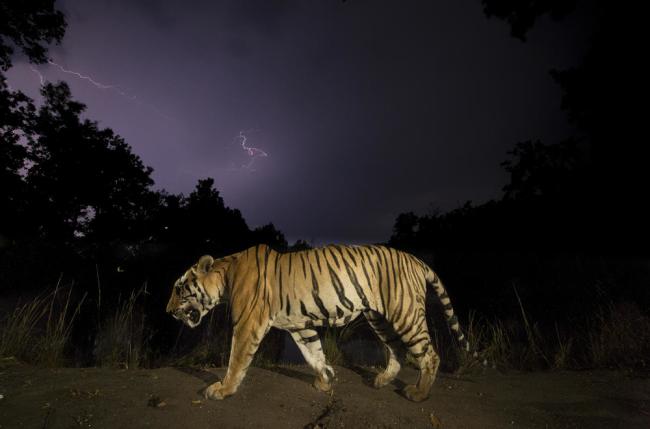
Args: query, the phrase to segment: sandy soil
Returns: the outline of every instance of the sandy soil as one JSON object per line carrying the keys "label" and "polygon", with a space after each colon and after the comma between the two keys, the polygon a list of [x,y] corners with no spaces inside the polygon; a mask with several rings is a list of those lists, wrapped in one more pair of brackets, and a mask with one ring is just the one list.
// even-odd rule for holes
{"label": "sandy soil", "polygon": [[10,361],[0,363],[0,428],[162,428],[281,427],[292,428],[317,427],[390,428],[394,427],[483,428],[650,428],[650,379],[637,378],[614,372],[559,372],[502,374],[491,371],[465,376],[440,375],[427,401],[415,404],[401,397],[395,389],[417,378],[414,370],[406,367],[395,384],[378,391],[367,385],[374,370],[338,368],[338,380],[332,395],[320,393],[311,387],[312,377],[307,367],[283,367],[271,369],[251,368],[238,394],[223,401],[205,401],[200,393],[206,384],[224,376],[224,369],[206,370],[187,368],[166,368],[151,370],[118,370],[94,368],[40,369]]}

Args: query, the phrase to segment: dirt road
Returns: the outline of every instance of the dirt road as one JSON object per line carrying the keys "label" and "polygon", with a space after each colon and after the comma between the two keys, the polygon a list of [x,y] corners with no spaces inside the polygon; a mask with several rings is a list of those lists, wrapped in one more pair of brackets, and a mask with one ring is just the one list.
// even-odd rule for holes
{"label": "dirt road", "polygon": [[310,386],[313,377],[305,367],[282,367],[269,370],[252,367],[237,395],[222,401],[204,401],[200,392],[205,385],[224,376],[223,368],[208,371],[186,368],[166,368],[151,370],[118,370],[91,368],[40,369],[5,360],[0,366],[0,428],[177,428],[252,428],[275,427],[288,428],[319,427],[386,428],[411,427],[432,428],[650,428],[650,380],[612,372],[485,373],[458,377],[444,374],[439,377],[428,400],[422,403],[411,403],[395,392],[396,388],[417,378],[414,370],[405,368],[394,385],[378,390],[369,387],[366,380],[372,376],[371,370],[338,368],[338,379],[333,395],[319,393]]}

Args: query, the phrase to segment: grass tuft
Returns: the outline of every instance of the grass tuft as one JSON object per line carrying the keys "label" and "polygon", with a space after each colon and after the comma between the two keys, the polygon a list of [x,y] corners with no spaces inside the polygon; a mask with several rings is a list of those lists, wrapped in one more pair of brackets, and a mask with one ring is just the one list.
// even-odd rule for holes
{"label": "grass tuft", "polygon": [[80,299],[72,312],[71,307],[72,287],[68,288],[62,307],[58,304],[61,293],[60,278],[53,292],[38,296],[23,305],[19,305],[3,320],[0,338],[0,357],[13,357],[26,362],[49,367],[61,366],[65,363],[64,358],[65,350],[68,345],[73,324],[86,295]]}
{"label": "grass tuft", "polygon": [[144,359],[146,349],[147,335],[145,313],[139,310],[138,300],[146,294],[146,285],[140,289],[132,292],[126,300],[119,298],[114,313],[100,323],[95,342],[94,352],[96,363],[100,366],[116,367],[128,369],[141,367]]}

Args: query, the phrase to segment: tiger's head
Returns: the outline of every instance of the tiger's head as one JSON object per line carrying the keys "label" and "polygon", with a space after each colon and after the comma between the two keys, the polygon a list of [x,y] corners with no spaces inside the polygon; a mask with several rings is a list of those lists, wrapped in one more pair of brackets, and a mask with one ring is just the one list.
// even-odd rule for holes
{"label": "tiger's head", "polygon": [[207,255],[200,258],[198,262],[187,270],[175,283],[166,310],[170,314],[176,319],[193,328],[199,325],[203,317],[216,305],[224,301],[226,294],[226,275],[229,262],[224,259],[214,260],[211,256]]}

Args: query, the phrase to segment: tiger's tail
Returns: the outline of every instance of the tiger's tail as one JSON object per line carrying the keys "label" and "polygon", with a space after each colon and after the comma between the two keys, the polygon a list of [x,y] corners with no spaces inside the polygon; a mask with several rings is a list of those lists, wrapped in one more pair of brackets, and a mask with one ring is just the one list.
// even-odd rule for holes
{"label": "tiger's tail", "polygon": [[427,283],[433,287],[443,307],[446,319],[450,329],[454,334],[461,348],[467,352],[470,352],[470,343],[462,331],[457,317],[454,312],[453,306],[445,288],[437,275],[430,267],[426,266],[426,271],[425,278]]}

